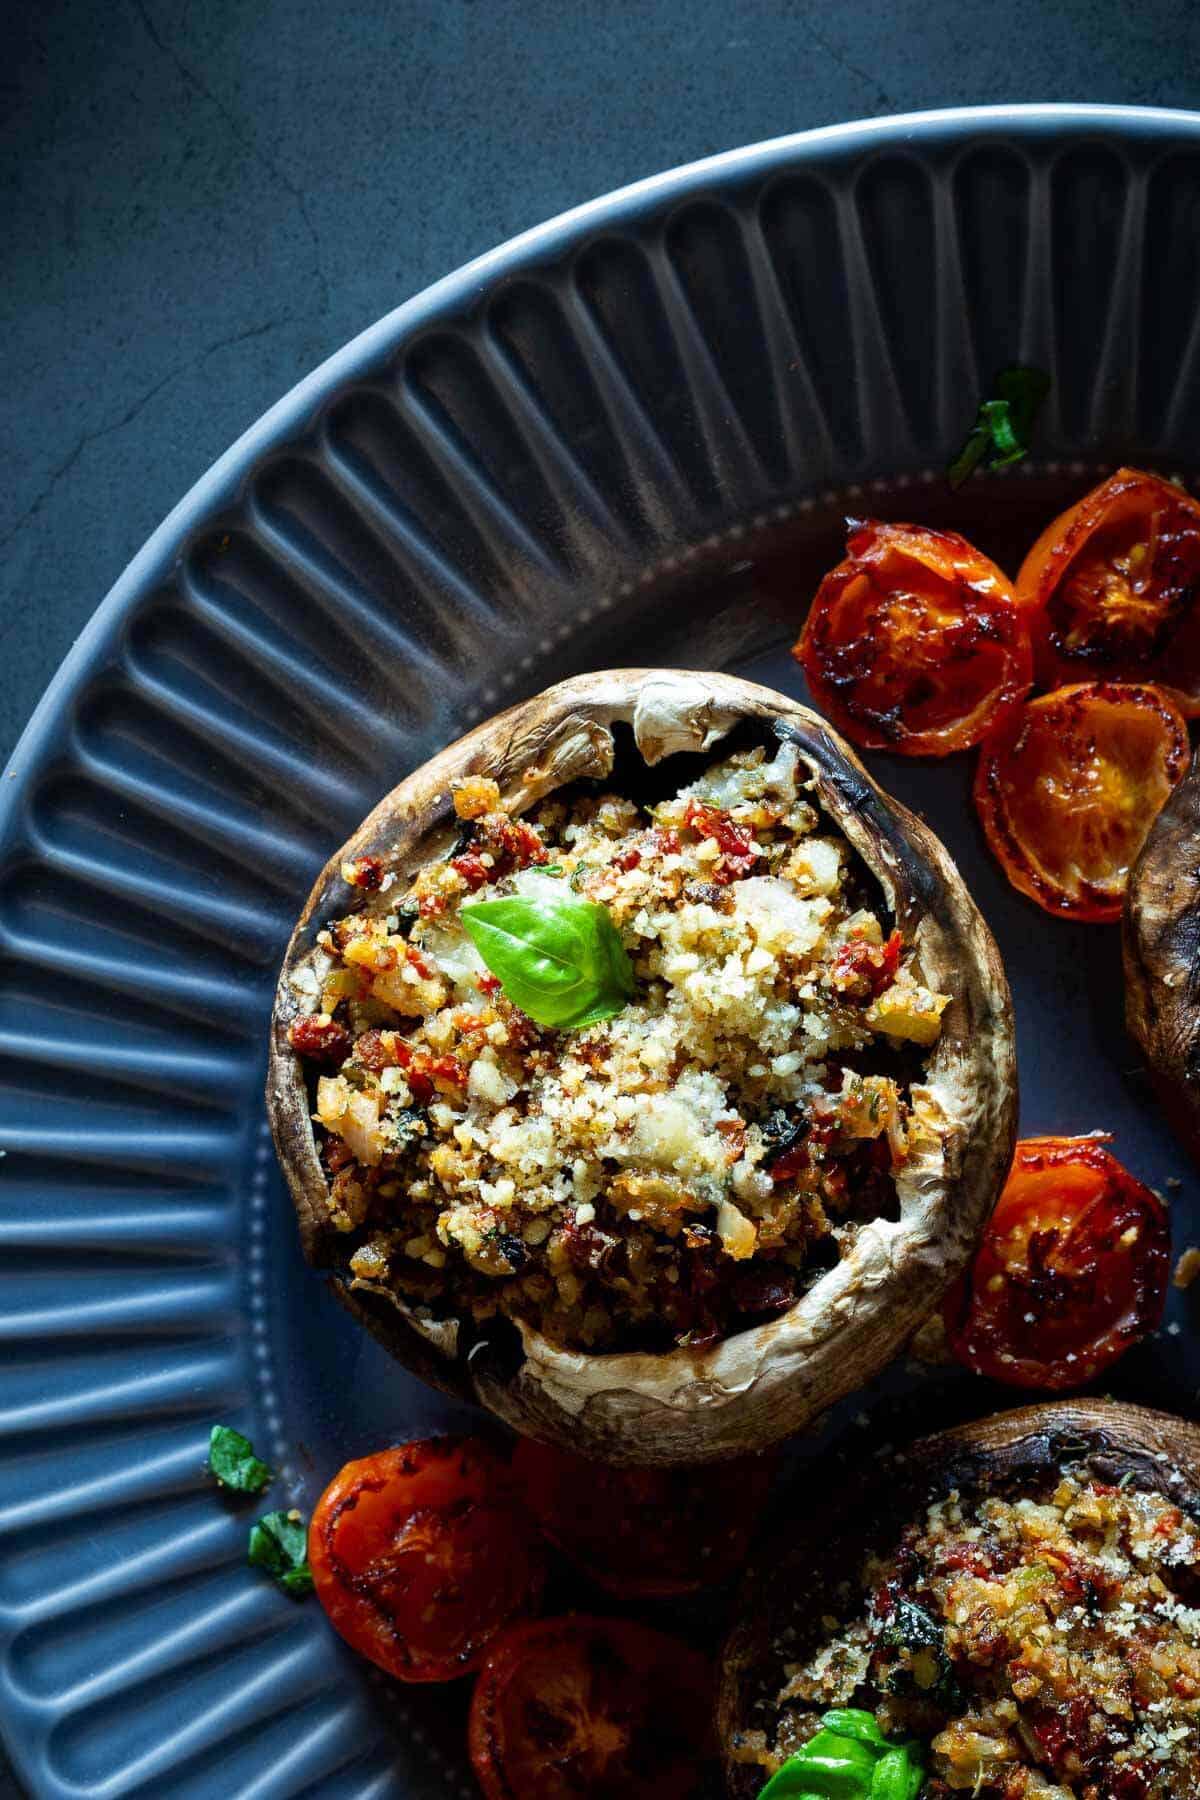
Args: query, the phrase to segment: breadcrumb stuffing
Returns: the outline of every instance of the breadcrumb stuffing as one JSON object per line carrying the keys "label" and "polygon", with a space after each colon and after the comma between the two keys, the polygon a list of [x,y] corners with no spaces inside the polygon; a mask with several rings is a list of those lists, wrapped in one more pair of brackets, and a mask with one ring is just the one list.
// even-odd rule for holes
{"label": "breadcrumb stuffing", "polygon": [[1064,1474],[1030,1497],[963,1500],[956,1491],[933,1505],[887,1554],[869,1558],[843,1621],[824,1620],[819,1641],[800,1661],[785,1662],[786,1681],[753,1759],[772,1770],[812,1736],[827,1706],[869,1706],[885,1734],[922,1741],[930,1797],[964,1794],[983,1800],[1193,1800],[1200,1790],[1200,1539],[1194,1522],[1159,1494]]}
{"label": "breadcrumb stuffing", "polygon": [[[553,1342],[593,1350],[703,1343],[784,1309],[851,1244],[862,1223],[895,1207],[894,1173],[929,1122],[922,1056],[936,1040],[948,997],[925,986],[862,862],[805,795],[796,748],[785,744],[770,761],[761,749],[732,757],[651,809],[617,794],[572,790],[519,817],[505,811],[497,783],[481,775],[456,783],[452,800],[463,831],[455,854],[422,870],[403,897],[374,869],[367,903],[320,934],[318,954],[292,978],[304,1014],[291,1041],[315,1066],[314,1105],[334,1227],[356,1238],[350,1265],[357,1280],[438,1312],[505,1313],[534,1322]],[[575,1033],[544,1030],[510,1004],[458,920],[463,902],[509,894],[590,900],[606,907],[635,970],[635,995],[616,1017]]]}

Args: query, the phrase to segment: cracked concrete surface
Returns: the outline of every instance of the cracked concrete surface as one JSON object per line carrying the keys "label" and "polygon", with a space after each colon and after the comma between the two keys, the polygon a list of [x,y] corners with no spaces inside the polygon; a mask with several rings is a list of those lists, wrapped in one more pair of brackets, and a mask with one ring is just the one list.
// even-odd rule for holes
{"label": "cracked concrete surface", "polygon": [[[223,338],[207,346],[159,379],[115,420],[83,434],[59,465],[52,471],[48,480],[26,509],[0,536],[0,550],[38,514],[61,480],[72,470],[86,447],[130,425],[160,392],[181,375],[201,364],[218,351],[261,336],[286,320],[289,315],[282,315]],[[0,625],[0,642],[4,639],[7,627]]]}
{"label": "cracked concrete surface", "polygon": [[[365,0],[338,9],[321,0],[48,0],[6,8],[0,76],[0,316],[5,358],[0,394],[0,626],[6,677],[0,688],[0,750],[4,756],[85,620],[160,519],[239,433],[337,345],[451,267],[559,210],[650,172],[740,143],[869,113],[1018,99],[1088,100],[1190,106],[1200,103],[1200,9],[1189,0],[1061,0],[864,0],[822,8],[810,0]],[[0,1765],[0,1800],[18,1795]]]}
{"label": "cracked concrete surface", "polygon": [[1033,97],[1195,105],[1200,11],[1185,0],[1148,0],[1136,10],[1112,0],[866,0],[827,9],[801,0],[369,0],[341,9],[299,0],[58,0],[8,10],[0,85],[0,311],[6,374],[0,389],[0,625],[8,678],[0,690],[0,749],[6,752],[77,631],[155,525],[239,432],[337,345],[447,269],[558,210],[644,174],[727,146],[844,118],[938,105]]}
{"label": "cracked concrete surface", "polygon": [[304,192],[256,142],[252,126],[248,127],[213,90],[203,77],[184,60],[172,44],[164,40],[149,11],[145,0],[133,0],[134,7],[152,43],[176,68],[189,89],[214,108],[237,143],[242,144],[291,199],[311,241],[313,252],[313,271],[320,311],[327,312],[329,304],[329,283],[322,267],[320,240]]}

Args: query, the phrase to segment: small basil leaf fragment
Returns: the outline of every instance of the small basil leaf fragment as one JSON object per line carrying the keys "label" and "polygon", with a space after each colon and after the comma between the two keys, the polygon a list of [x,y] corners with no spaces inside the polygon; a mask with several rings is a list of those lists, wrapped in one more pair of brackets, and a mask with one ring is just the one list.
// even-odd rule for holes
{"label": "small basil leaf fragment", "polygon": [[950,487],[958,488],[980,467],[991,470],[1009,466],[1019,461],[1028,453],[1034,421],[1051,385],[1050,378],[1043,370],[1017,365],[1004,370],[995,380],[995,397],[980,404],[976,421],[963,446],[947,469]]}
{"label": "small basil leaf fragment", "polygon": [[291,1598],[302,1599],[313,1590],[313,1578],[307,1559],[307,1528],[299,1512],[272,1511],[259,1519],[251,1528],[248,1541],[247,1560],[251,1565],[264,1569]]}
{"label": "small basil leaf fragment", "polygon": [[462,925],[508,1000],[540,1025],[561,1030],[581,1029],[616,1014],[628,1003],[634,992],[633,968],[607,909],[596,903],[565,898],[551,900],[512,896],[473,903],[460,909]]}
{"label": "small basil leaf fragment", "polygon": [[272,1481],[272,1470],[255,1455],[252,1444],[245,1436],[229,1426],[219,1424],[213,1426],[210,1435],[208,1469],[223,1487],[250,1494],[260,1494]]}
{"label": "small basil leaf fragment", "polygon": [[907,1753],[903,1748],[895,1748],[887,1752],[876,1765],[868,1800],[909,1800],[911,1767]]}

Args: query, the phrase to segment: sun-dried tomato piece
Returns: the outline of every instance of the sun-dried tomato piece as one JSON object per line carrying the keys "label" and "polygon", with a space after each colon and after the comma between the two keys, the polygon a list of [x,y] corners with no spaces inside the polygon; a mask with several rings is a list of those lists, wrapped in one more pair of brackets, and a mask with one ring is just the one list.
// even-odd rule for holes
{"label": "sun-dried tomato piece", "polygon": [[478,852],[472,850],[450,860],[450,865],[462,878],[471,892],[476,891],[498,875],[498,871],[483,862]]}
{"label": "sun-dried tomato piece", "polygon": [[684,823],[701,837],[714,840],[720,849],[720,857],[711,869],[711,877],[714,882],[724,885],[748,875],[761,855],[751,832],[738,824],[723,810],[693,801],[688,804]]}
{"label": "sun-dried tomato piece", "polygon": [[625,1251],[621,1240],[589,1222],[579,1223],[572,1212],[565,1219],[563,1229],[563,1242],[567,1257],[574,1268],[582,1272],[611,1272],[613,1263]]}
{"label": "sun-dried tomato piece", "polygon": [[326,1135],[322,1141],[321,1154],[325,1166],[331,1174],[336,1174],[354,1161],[353,1152],[341,1137]]}
{"label": "sun-dried tomato piece", "polygon": [[323,1066],[339,1067],[349,1054],[352,1042],[351,1032],[338,1021],[311,1015],[294,1022],[288,1033],[289,1044],[299,1054]]}
{"label": "sun-dried tomato piece", "polygon": [[354,1046],[356,1060],[373,1073],[378,1073],[389,1066],[397,1066],[402,1061],[396,1050],[396,1033],[372,1029],[365,1032],[358,1038]]}
{"label": "sun-dried tomato piece", "polygon": [[522,821],[503,814],[493,814],[486,817],[481,823],[481,832],[488,846],[499,859],[507,862],[506,873],[548,861],[550,854],[537,831]]}
{"label": "sun-dried tomato piece", "polygon": [[427,980],[436,979],[439,971],[426,959],[415,945],[408,943],[405,948],[405,959],[420,978]]}
{"label": "sun-dried tomato piece", "polygon": [[856,994],[863,998],[874,1000],[895,981],[903,946],[901,933],[896,929],[881,946],[860,938],[852,938],[840,947],[835,958],[831,979],[833,987],[844,994]]}
{"label": "sun-dried tomato piece", "polygon": [[468,1071],[457,1057],[449,1054],[436,1057],[418,1054],[414,1061],[414,1067],[418,1067],[436,1082],[445,1084],[454,1088],[463,1088],[467,1085]]}
{"label": "sun-dried tomato piece", "polygon": [[795,1301],[797,1293],[796,1280],[792,1271],[784,1267],[763,1263],[753,1263],[746,1267],[739,1269],[732,1282],[730,1291],[732,1302],[739,1312],[749,1315],[766,1315],[779,1313],[789,1309]]}
{"label": "sun-dried tomato piece", "polygon": [[342,877],[348,884],[369,892],[377,891],[382,883],[385,867],[383,860],[378,855],[367,854],[342,864]]}

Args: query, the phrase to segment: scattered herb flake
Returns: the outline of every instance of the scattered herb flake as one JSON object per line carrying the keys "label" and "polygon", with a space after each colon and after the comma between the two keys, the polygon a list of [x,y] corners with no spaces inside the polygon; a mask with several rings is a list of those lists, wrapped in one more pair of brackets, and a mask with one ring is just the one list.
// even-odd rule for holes
{"label": "scattered herb flake", "polygon": [[958,488],[980,467],[990,470],[1006,467],[1021,460],[1028,453],[1034,420],[1051,386],[1050,377],[1042,370],[1017,365],[1002,371],[995,381],[996,396],[980,404],[976,421],[963,446],[948,467],[947,474],[951,488]]}
{"label": "scattered herb flake", "polygon": [[259,1494],[268,1486],[273,1477],[272,1469],[255,1455],[252,1444],[246,1437],[231,1427],[217,1423],[211,1429],[208,1458],[208,1469],[222,1486],[242,1493]]}
{"label": "scattered herb flake", "polygon": [[286,1512],[281,1510],[266,1514],[251,1527],[248,1543],[247,1560],[251,1565],[264,1569],[291,1598],[302,1599],[313,1590],[313,1578],[307,1559],[307,1527],[300,1514],[294,1509]]}

